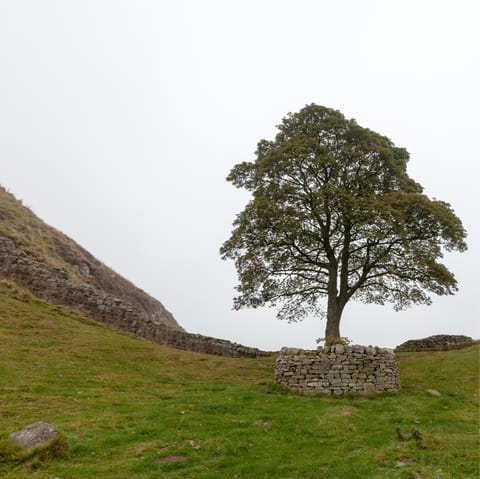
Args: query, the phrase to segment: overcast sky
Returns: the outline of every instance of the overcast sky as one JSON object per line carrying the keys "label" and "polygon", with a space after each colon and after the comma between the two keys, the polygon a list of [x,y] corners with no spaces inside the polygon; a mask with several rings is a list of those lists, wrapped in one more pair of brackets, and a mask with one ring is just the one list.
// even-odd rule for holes
{"label": "overcast sky", "polygon": [[0,183],[25,202],[36,214],[80,243],[106,264],[161,301],[187,331],[224,338],[265,349],[278,349],[283,346],[316,347],[315,339],[324,335],[325,322],[315,318],[296,324],[280,323],[271,309],[232,311],[236,274],[233,263],[222,261],[217,250],[229,236],[235,216],[250,198],[224,180],[234,164],[253,160],[258,140],[272,138],[282,117],[312,102],[342,111],[346,116],[386,136],[411,153],[409,173],[431,197],[450,202],[468,230],[469,252],[447,255],[445,261],[459,281],[460,292],[454,296],[435,298],[432,307],[420,306],[396,314],[391,307],[350,303],[345,310],[340,331],[356,343],[392,347],[408,339],[443,333],[464,334],[480,338],[478,273],[480,234],[479,215],[480,113],[479,3],[475,0],[436,1],[216,0],[0,0]]}

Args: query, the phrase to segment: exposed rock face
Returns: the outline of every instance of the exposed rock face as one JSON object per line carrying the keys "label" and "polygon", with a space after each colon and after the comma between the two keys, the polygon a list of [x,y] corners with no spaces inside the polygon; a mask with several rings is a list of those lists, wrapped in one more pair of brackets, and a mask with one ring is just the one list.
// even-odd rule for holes
{"label": "exposed rock face", "polygon": [[0,272],[9,278],[20,282],[29,288],[33,294],[48,302],[65,306],[77,310],[94,319],[113,324],[134,323],[138,321],[147,320],[155,324],[161,324],[173,329],[182,330],[173,317],[160,303],[151,298],[153,307],[149,308],[147,304],[136,302],[134,298],[129,301],[97,289],[93,286],[86,283],[77,283],[71,280],[68,273],[64,268],[49,265],[36,259],[33,255],[19,249],[11,239],[0,236]]}
{"label": "exposed rock face", "polygon": [[55,427],[45,422],[37,422],[27,426],[23,429],[19,431],[11,433],[9,436],[11,441],[17,444],[24,449],[30,449],[39,446],[45,445],[51,442],[57,435],[57,431]]}
{"label": "exposed rock face", "polygon": [[277,358],[275,369],[275,381],[292,389],[307,394],[341,395],[345,393],[362,394],[370,394],[388,391],[398,391],[400,386],[398,365],[391,350],[374,347],[337,345],[312,351],[299,349],[283,348]]}
{"label": "exposed rock face", "polygon": [[35,294],[48,301],[75,308],[96,319],[100,319],[114,311],[114,316],[129,316],[132,312],[140,318],[146,318],[175,329],[183,330],[161,303],[106,266],[69,237],[44,222],[12,195],[0,186],[0,235],[2,243],[0,251],[0,270],[8,278],[22,282]]}
{"label": "exposed rock face", "polygon": [[462,348],[470,346],[476,343],[472,338],[462,335],[435,335],[425,338],[405,341],[394,350],[397,352],[406,352],[429,351],[443,351]]}
{"label": "exposed rock face", "polygon": [[48,302],[68,307],[94,319],[155,342],[182,349],[225,356],[242,357],[255,357],[270,354],[257,349],[247,347],[228,341],[185,332],[161,303],[106,266],[66,235],[46,224],[11,194],[0,186],[0,274],[27,287],[36,296]]}
{"label": "exposed rock face", "polygon": [[130,302],[98,290],[88,284],[79,284],[72,281],[64,268],[48,265],[39,261],[32,255],[18,248],[11,239],[0,236],[0,272],[9,278],[24,284],[33,294],[48,302],[68,307],[79,311],[85,315],[114,327],[160,344],[191,351],[230,357],[260,357],[272,354],[225,340],[185,332],[176,322],[171,314],[158,302],[157,311],[151,312],[137,303]]}

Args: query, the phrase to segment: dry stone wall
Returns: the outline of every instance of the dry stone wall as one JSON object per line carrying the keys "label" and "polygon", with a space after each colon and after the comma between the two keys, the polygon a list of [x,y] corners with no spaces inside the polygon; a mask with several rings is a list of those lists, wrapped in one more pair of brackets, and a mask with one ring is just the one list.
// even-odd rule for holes
{"label": "dry stone wall", "polygon": [[246,346],[230,341],[197,334],[188,333],[184,331],[175,330],[164,326],[159,326],[147,321],[144,321],[136,324],[133,333],[154,342],[185,350],[228,357],[234,357],[238,358],[242,357],[247,358],[266,357],[275,353],[260,350],[256,348]]}
{"label": "dry stone wall", "polygon": [[0,236],[0,272],[7,277],[24,285],[36,296],[50,303],[65,306],[78,311],[91,318],[157,343],[181,349],[198,352],[230,357],[259,357],[273,354],[228,341],[186,332],[181,329],[171,327],[161,314],[152,314],[125,300],[103,292],[96,289],[90,285],[76,283],[70,280],[68,273],[64,268],[48,265],[38,260],[31,254],[18,248],[11,239]]}
{"label": "dry stone wall", "polygon": [[470,346],[476,343],[472,338],[462,335],[434,335],[426,338],[410,340],[407,341],[398,346],[394,351],[398,352],[435,351],[457,349]]}
{"label": "dry stone wall", "polygon": [[368,394],[399,390],[400,386],[398,365],[391,350],[375,347],[334,345],[330,347],[320,348],[315,351],[287,348],[283,348],[277,357],[275,368],[275,382],[306,394],[342,395],[346,393],[351,394]]}

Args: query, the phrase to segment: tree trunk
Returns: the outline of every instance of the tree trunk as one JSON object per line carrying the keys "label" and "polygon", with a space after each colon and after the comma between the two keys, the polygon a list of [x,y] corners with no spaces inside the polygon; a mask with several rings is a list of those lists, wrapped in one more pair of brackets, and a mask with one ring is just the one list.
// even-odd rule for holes
{"label": "tree trunk", "polygon": [[329,296],[328,300],[327,315],[327,320],[325,334],[325,338],[340,338],[340,328],[339,328],[342,311],[343,308],[340,308],[336,297],[330,298]]}
{"label": "tree trunk", "polygon": [[340,337],[340,331],[339,326],[343,307],[338,296],[337,283],[337,265],[335,262],[330,269],[328,288],[327,320],[325,334],[326,341],[327,343]]}

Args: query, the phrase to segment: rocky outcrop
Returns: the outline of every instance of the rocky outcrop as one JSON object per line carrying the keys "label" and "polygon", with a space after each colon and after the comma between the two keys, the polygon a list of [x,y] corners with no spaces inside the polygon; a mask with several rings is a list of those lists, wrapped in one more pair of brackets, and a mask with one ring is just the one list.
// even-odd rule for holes
{"label": "rocky outcrop", "polygon": [[172,315],[160,302],[143,291],[102,263],[68,236],[45,223],[4,188],[0,186],[0,274],[27,287],[34,295],[48,302],[68,307],[94,319],[149,340],[181,349],[232,357],[254,357],[271,354],[224,340],[185,332]]}
{"label": "rocky outcrop", "polygon": [[37,295],[49,301],[79,309],[90,316],[101,320],[104,316],[113,312],[115,316],[127,316],[138,315],[174,329],[184,330],[161,303],[101,262],[69,237],[44,222],[10,193],[0,186],[0,237],[3,237],[0,253],[0,261],[3,265],[4,274],[25,284]]}
{"label": "rocky outcrop", "polygon": [[24,285],[36,296],[48,302],[64,306],[76,310],[89,317],[156,343],[191,351],[230,357],[259,357],[272,354],[225,340],[188,333],[178,326],[172,315],[159,303],[154,312],[137,303],[128,301],[97,289],[91,285],[72,281],[67,270],[61,267],[45,264],[26,251],[19,249],[11,239],[0,236],[0,272],[7,277]]}
{"label": "rocky outcrop", "polygon": [[37,422],[27,426],[22,430],[14,432],[9,435],[10,440],[19,446],[23,449],[30,449],[41,446],[44,446],[52,442],[58,435],[56,428],[50,424],[43,422]]}
{"label": "rocky outcrop", "polygon": [[398,365],[391,350],[375,347],[334,345],[330,347],[320,348],[315,351],[287,348],[283,348],[277,357],[274,377],[276,382],[294,390],[307,394],[341,395],[346,393],[351,394],[368,394],[389,391],[393,392],[400,390],[399,372]]}
{"label": "rocky outcrop", "polygon": [[38,260],[31,254],[18,248],[11,239],[0,236],[0,272],[7,277],[23,284],[36,296],[48,302],[69,307],[97,320],[115,324],[132,323],[145,320],[174,329],[182,330],[169,312],[159,303],[155,310],[148,310],[143,305],[108,294],[86,283],[80,284],[71,280],[67,271],[63,267],[51,266]]}
{"label": "rocky outcrop", "polygon": [[429,351],[443,351],[462,348],[470,346],[476,343],[472,338],[462,335],[435,335],[424,338],[409,340],[396,347],[394,352],[406,352]]}

